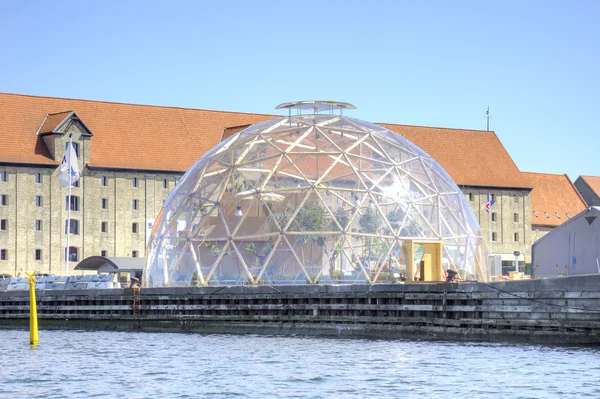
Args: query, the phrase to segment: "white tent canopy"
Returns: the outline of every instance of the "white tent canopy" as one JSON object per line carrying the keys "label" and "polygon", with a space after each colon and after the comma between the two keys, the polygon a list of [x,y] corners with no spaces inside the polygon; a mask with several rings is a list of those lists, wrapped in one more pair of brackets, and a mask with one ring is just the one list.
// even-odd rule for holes
{"label": "white tent canopy", "polygon": [[561,275],[593,274],[600,273],[600,207],[590,207],[550,232],[532,245],[532,257],[533,265],[537,266],[536,277],[545,277]]}
{"label": "white tent canopy", "polygon": [[145,258],[119,257],[113,257],[91,256],[81,261],[75,268],[75,270],[92,270],[98,273],[124,272],[137,273],[141,273],[143,269]]}

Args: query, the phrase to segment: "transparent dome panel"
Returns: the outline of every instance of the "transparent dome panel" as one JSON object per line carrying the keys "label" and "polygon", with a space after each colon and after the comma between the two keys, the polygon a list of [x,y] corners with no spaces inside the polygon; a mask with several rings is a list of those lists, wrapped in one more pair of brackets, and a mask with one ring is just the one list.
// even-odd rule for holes
{"label": "transparent dome panel", "polygon": [[[143,282],[146,287],[263,284],[384,284],[418,280],[437,281],[443,279],[443,270],[453,269],[466,279],[486,279],[484,246],[477,220],[461,191],[442,167],[426,153],[403,137],[372,123],[337,115],[314,114],[284,117],[254,125],[229,138],[209,151],[190,168],[170,195],[156,221],[149,244]],[[440,264],[442,269],[432,271],[423,266],[429,262]]]}

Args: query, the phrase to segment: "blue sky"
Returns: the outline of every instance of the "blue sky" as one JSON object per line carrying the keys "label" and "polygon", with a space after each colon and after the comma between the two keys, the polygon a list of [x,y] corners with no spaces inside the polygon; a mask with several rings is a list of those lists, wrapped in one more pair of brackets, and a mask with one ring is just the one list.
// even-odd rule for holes
{"label": "blue sky", "polygon": [[600,134],[598,115],[600,104],[600,1],[498,1],[494,2],[444,1],[314,1],[293,2],[205,1],[0,1],[0,92],[263,113],[274,113],[274,107],[281,102],[311,99],[328,99],[351,102],[359,108],[348,115],[371,121],[460,128],[485,129],[485,110],[490,105],[491,124],[519,168],[524,171],[568,174],[573,180],[579,175],[600,175]]}

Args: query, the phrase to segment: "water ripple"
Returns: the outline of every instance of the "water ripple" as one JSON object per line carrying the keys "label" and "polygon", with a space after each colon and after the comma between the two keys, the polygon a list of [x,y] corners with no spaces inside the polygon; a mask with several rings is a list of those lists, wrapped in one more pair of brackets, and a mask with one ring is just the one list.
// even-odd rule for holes
{"label": "water ripple", "polygon": [[250,335],[242,336],[63,331],[40,331],[40,345],[33,348],[28,345],[29,335],[27,331],[0,331],[0,397],[15,398],[216,398],[265,398],[278,397],[301,398],[358,398],[371,397],[394,398],[451,398],[455,397],[510,398],[600,397],[600,348],[564,347],[476,343],[331,339]]}

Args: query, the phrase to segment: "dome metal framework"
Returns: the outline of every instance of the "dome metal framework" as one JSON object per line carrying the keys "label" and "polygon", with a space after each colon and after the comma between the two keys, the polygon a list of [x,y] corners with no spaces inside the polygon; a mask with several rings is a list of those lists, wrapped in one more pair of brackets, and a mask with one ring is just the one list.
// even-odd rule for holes
{"label": "dome metal framework", "polygon": [[[385,283],[418,279],[419,265],[426,255],[429,243],[438,243],[442,268],[456,270],[463,278],[486,279],[484,246],[478,223],[463,194],[443,168],[426,153],[403,137],[377,125],[331,112],[338,104],[343,108],[355,108],[345,103],[314,103],[314,113],[279,118],[249,127],[219,144],[204,155],[188,170],[169,197],[156,221],[149,245],[143,283],[145,287],[262,284],[304,284],[308,283],[363,284]],[[307,102],[299,102],[298,106],[308,110]],[[279,107],[293,109],[294,102]],[[322,109],[330,111],[327,115],[316,113]]]}

